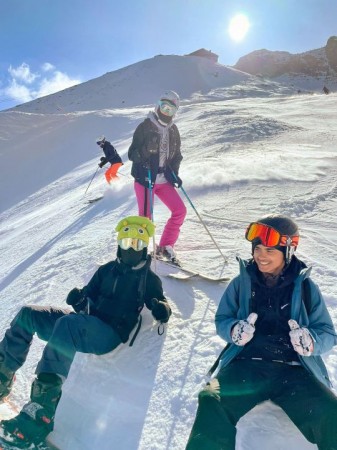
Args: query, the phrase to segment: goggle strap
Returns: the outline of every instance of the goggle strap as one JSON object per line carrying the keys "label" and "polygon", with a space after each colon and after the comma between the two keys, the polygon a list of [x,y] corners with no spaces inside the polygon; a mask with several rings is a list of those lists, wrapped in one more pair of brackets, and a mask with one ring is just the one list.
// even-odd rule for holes
{"label": "goggle strap", "polygon": [[[262,244],[268,247],[280,246],[293,247],[297,247],[299,240],[299,236],[292,236],[282,235],[276,230],[272,227],[268,225],[262,224],[258,222],[252,222],[247,228],[245,236],[247,240],[251,242],[255,239],[260,239]],[[271,246],[271,240],[273,244]]]}

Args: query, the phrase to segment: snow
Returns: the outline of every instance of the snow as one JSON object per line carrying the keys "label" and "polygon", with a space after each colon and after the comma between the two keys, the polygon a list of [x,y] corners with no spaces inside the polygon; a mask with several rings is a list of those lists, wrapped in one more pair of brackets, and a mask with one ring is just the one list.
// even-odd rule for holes
{"label": "snow", "polygon": [[[290,85],[266,81],[195,57],[172,57],[159,56],[118,71],[118,85],[115,72],[43,99],[0,113],[0,215],[1,257],[0,308],[2,334],[21,306],[28,304],[64,306],[67,293],[75,286],[82,287],[90,278],[99,265],[115,257],[116,247],[114,227],[122,217],[138,213],[127,154],[135,126],[145,117],[155,98],[162,90],[174,88],[183,98],[176,122],[182,135],[183,160],[180,174],[187,194],[229,262],[227,266],[182,192],[188,211],[176,249],[182,263],[213,275],[236,276],[238,269],[236,256],[250,257],[250,245],[244,238],[245,225],[266,213],[286,213],[298,222],[302,235],[298,256],[313,267],[312,277],[319,284],[334,322],[337,327],[337,274],[336,251],[337,163],[336,94],[297,94]],[[148,450],[183,450],[195,417],[198,392],[207,380],[206,373],[225,344],[215,333],[214,314],[227,283],[211,283],[204,280],[177,281],[166,276],[170,270],[158,263],[156,267],[174,314],[161,337],[149,311],[144,311],[142,328],[133,346],[127,344],[104,356],[77,354],[64,388],[50,440],[63,450],[89,449]],[[278,407],[268,402],[255,408],[238,423],[237,450],[286,449],[314,449]],[[84,193],[96,169],[101,153],[94,139],[102,133],[113,142],[125,162],[119,180],[108,187],[103,170],[99,170],[84,198]],[[35,367],[45,344],[36,337],[25,365],[18,372],[11,399],[18,408],[27,401]],[[158,239],[169,214],[166,208],[156,201],[154,213]],[[335,347],[324,357],[332,382],[337,383],[337,352]],[[102,195],[104,199],[90,205],[85,200]],[[219,76],[204,78],[206,68],[211,73],[220,72]],[[152,86],[149,78],[154,72],[157,82]],[[55,97],[60,105],[59,111],[55,107]],[[126,104],[120,105],[121,94]]]}

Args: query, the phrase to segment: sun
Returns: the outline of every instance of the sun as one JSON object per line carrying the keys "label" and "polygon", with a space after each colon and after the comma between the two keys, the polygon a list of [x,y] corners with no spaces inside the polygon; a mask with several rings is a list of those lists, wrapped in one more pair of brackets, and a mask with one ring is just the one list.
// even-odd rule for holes
{"label": "sun", "polygon": [[238,42],[244,39],[250,27],[250,24],[248,18],[243,14],[238,14],[232,18],[229,24],[228,32],[229,34],[231,39]]}

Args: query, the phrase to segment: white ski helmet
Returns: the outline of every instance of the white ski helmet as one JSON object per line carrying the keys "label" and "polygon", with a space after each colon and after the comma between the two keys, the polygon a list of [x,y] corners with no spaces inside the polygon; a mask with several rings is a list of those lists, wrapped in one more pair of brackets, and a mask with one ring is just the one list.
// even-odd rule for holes
{"label": "white ski helmet", "polygon": [[101,136],[100,136],[96,139],[96,143],[99,145],[104,144],[106,139],[105,140],[105,136],[103,135]]}
{"label": "white ski helmet", "polygon": [[177,110],[179,109],[180,104],[180,100],[179,95],[175,92],[171,90],[170,90],[163,93],[160,98],[160,102],[162,100],[167,100],[175,106],[176,106]]}

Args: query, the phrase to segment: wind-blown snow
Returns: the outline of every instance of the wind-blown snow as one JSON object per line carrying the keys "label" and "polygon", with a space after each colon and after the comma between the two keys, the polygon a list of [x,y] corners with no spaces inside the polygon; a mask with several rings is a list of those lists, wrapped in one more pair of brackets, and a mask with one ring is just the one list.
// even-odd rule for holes
{"label": "wind-blown snow", "polygon": [[[0,307],[2,334],[21,305],[31,304],[64,306],[67,292],[75,286],[83,287],[99,265],[115,257],[116,249],[114,227],[122,217],[137,213],[127,150],[135,127],[147,114],[150,104],[162,90],[175,88],[184,98],[176,121],[182,136],[183,160],[180,173],[185,189],[222,251],[230,259],[227,267],[185,197],[188,213],[176,249],[182,262],[213,275],[224,273],[231,277],[239,271],[235,256],[250,257],[250,245],[243,239],[246,225],[265,213],[274,212],[289,214],[299,223],[302,236],[298,254],[304,261],[313,266],[312,276],[320,286],[334,322],[337,327],[337,267],[336,258],[337,164],[336,95],[291,95],[292,89],[272,82],[262,86],[259,79],[192,57],[155,57],[118,74],[120,84],[113,88],[114,73],[62,92],[0,114],[1,201],[0,214],[1,257]],[[125,345],[105,356],[77,355],[64,389],[57,413],[52,441],[63,450],[89,449],[148,450],[184,450],[193,421],[197,405],[197,394],[207,379],[205,375],[225,343],[215,335],[214,314],[226,284],[196,280],[185,282],[174,280],[166,276],[168,269],[158,264],[157,269],[174,312],[164,334],[159,337],[156,324],[147,310],[143,312],[143,325],[133,347]],[[278,449],[282,450],[313,449],[281,410],[269,402],[257,407],[240,420],[238,427],[237,450]],[[109,187],[105,181],[103,169],[98,171],[85,199],[84,194],[101,155],[94,138],[104,133],[116,146],[124,161],[119,180]],[[35,340],[27,361],[18,374],[12,396],[13,402],[19,407],[27,401],[34,370],[44,345],[40,340]],[[158,240],[169,212],[157,201],[154,212]],[[324,357],[332,380],[337,384],[337,352],[335,348]],[[213,75],[207,85],[200,75],[205,65]],[[85,200],[103,194],[105,199],[89,206]],[[153,87],[148,79],[154,72],[159,81]],[[182,65],[190,67],[186,75],[181,75]],[[55,110],[55,97],[61,108]],[[118,104],[123,96],[125,104]]]}

